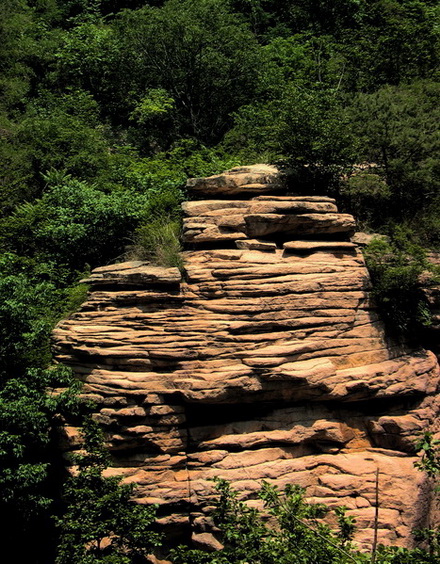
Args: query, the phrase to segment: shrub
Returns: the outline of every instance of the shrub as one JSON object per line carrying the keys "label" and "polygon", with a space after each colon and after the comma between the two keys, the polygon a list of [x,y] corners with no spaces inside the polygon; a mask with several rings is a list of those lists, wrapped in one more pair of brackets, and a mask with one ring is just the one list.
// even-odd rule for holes
{"label": "shrub", "polygon": [[[79,409],[78,394],[79,383],[74,380],[70,370],[63,366],[59,366],[47,370],[37,369],[29,369],[23,373],[16,373],[0,385],[0,486],[2,493],[0,501],[0,516],[2,523],[2,533],[14,547],[14,557],[17,562],[50,562],[48,555],[53,551],[54,535],[53,525],[50,518],[56,504],[57,489],[60,478],[60,470],[63,464],[61,451],[56,448],[54,429],[58,424],[61,416],[77,414]],[[56,394],[49,394],[48,389],[64,387],[64,392]]]}
{"label": "shrub", "polygon": [[[425,564],[437,562],[428,552],[419,549],[411,550],[399,547],[386,547],[379,545],[373,556],[359,552],[351,541],[355,528],[355,520],[346,514],[345,507],[336,508],[337,531],[333,531],[320,519],[330,510],[322,504],[309,504],[304,501],[304,488],[293,485],[287,486],[283,494],[277,488],[264,482],[258,495],[264,502],[266,516],[238,500],[238,495],[225,480],[217,479],[216,489],[219,495],[212,513],[215,524],[220,531],[224,548],[212,553],[180,547],[171,551],[172,564],[366,564],[372,562],[379,564]],[[267,523],[267,512],[271,515],[273,520],[269,526]]]}
{"label": "shrub", "polygon": [[97,189],[94,185],[74,179],[67,175],[61,182],[47,188],[41,199],[20,205],[12,216],[4,220],[0,226],[0,237],[7,248],[29,256],[39,255],[42,260],[54,261],[59,265],[68,265],[69,269],[83,271],[87,264],[93,266],[106,263],[122,254],[129,235],[135,228],[145,213],[148,195],[134,193],[130,191],[117,191],[107,194]]}
{"label": "shrub", "polygon": [[431,317],[428,305],[421,288],[420,275],[424,272],[432,268],[427,261],[424,249],[409,239],[410,233],[402,227],[393,229],[392,238],[388,241],[376,239],[367,247],[365,254],[366,262],[370,272],[373,284],[372,294],[383,316],[391,331],[395,334],[403,334],[411,338],[420,337],[420,330],[430,325]]}
{"label": "shrub", "polygon": [[384,216],[384,212],[390,204],[391,190],[381,175],[380,175],[373,169],[356,171],[348,177],[346,181],[341,183],[340,192],[350,212],[354,214],[358,223],[362,222],[366,223],[369,227],[380,226],[383,224]]}
{"label": "shrub", "polygon": [[357,158],[361,161],[374,162],[388,185],[393,204],[388,211],[388,217],[392,217],[399,221],[414,216],[414,211],[430,205],[438,193],[440,182],[439,152],[440,142],[437,125],[440,115],[437,101],[440,91],[438,82],[427,80],[400,86],[385,86],[371,94],[357,94],[351,107],[351,126],[356,137],[359,152]]}
{"label": "shrub", "polygon": [[183,262],[180,253],[181,249],[180,238],[181,225],[179,220],[173,220],[169,218],[156,218],[138,228],[135,233],[135,244],[132,252],[136,258],[150,261],[155,264],[167,267],[177,267],[183,270]]}
{"label": "shrub", "polygon": [[84,440],[85,454],[77,456],[75,460],[79,469],[66,481],[63,499],[66,505],[61,517],[55,519],[60,532],[60,540],[57,553],[56,564],[131,564],[135,562],[145,562],[144,558],[153,548],[161,544],[161,536],[152,530],[155,517],[155,507],[140,505],[131,500],[133,484],[120,484],[120,476],[106,477],[102,475],[109,462],[108,454],[103,445],[103,433],[93,420],[89,418],[82,429]]}

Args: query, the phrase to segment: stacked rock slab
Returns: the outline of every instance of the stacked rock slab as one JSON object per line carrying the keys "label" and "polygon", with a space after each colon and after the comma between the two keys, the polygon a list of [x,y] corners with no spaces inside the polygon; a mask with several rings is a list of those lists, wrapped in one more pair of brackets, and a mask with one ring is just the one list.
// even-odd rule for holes
{"label": "stacked rock slab", "polygon": [[379,473],[379,542],[411,545],[411,529],[425,525],[430,511],[431,489],[423,474],[414,468],[413,442],[422,429],[435,429],[439,368],[434,354],[423,350],[414,351],[388,339],[369,296],[370,282],[361,252],[349,239],[355,227],[353,216],[338,213],[334,199],[326,197],[284,196],[278,170],[265,164],[235,169],[219,176],[188,181],[189,192],[200,199],[184,203],[184,275],[175,268],[160,268],[141,262],[129,262],[96,269],[88,280],[91,294],[78,312],[60,323],[54,333],[54,349],[59,361],[70,364],[85,384],[83,392],[96,401],[98,416],[107,433],[115,467],[108,471],[140,485],[135,492],[140,503],[159,503],[161,522],[170,529],[205,541],[210,529],[208,514],[213,492],[212,477],[229,479],[242,497],[254,504],[262,479],[283,487],[290,482],[306,486],[308,498],[332,506],[345,505],[357,519],[359,544],[370,549],[373,536],[377,469]]}

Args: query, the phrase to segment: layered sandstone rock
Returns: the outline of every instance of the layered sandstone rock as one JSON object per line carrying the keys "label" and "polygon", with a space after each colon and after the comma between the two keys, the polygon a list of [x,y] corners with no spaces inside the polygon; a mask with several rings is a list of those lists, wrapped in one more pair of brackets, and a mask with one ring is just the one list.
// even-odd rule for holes
{"label": "layered sandstone rock", "polygon": [[204,540],[210,529],[209,514],[215,475],[229,480],[251,504],[263,478],[281,486],[294,482],[306,487],[309,498],[332,506],[346,505],[358,522],[357,540],[367,549],[371,546],[375,507],[376,473],[379,469],[379,541],[410,545],[412,528],[425,524],[430,510],[431,486],[414,466],[413,442],[422,429],[435,429],[439,368],[434,354],[423,350],[414,351],[388,339],[369,296],[370,283],[361,252],[349,239],[354,229],[353,217],[338,213],[334,200],[324,197],[281,196],[279,177],[273,167],[257,165],[210,178],[188,181],[199,197],[215,195],[226,199],[192,201],[184,204],[184,273],[135,261],[94,270],[88,281],[91,287],[87,303],[54,331],[54,347],[58,360],[70,364],[85,383],[84,392],[96,401],[100,420],[106,431],[116,467],[111,471],[139,484],[136,494],[140,503],[159,503],[161,523]]}

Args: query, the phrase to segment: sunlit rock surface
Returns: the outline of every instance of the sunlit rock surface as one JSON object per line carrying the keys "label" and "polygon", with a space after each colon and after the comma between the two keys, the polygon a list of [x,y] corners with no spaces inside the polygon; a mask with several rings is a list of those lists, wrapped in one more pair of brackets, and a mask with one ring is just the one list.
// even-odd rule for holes
{"label": "sunlit rock surface", "polygon": [[425,350],[412,350],[388,339],[369,295],[370,281],[361,252],[350,239],[356,224],[350,215],[338,213],[335,201],[327,197],[283,196],[281,179],[275,168],[257,164],[210,178],[189,180],[188,186],[202,200],[184,203],[184,273],[139,262],[123,263],[94,270],[88,281],[91,286],[89,297],[78,312],[60,323],[54,333],[54,350],[59,361],[69,364],[85,383],[84,392],[94,400],[114,457],[115,468],[108,470],[140,485],[135,494],[141,503],[159,503],[161,522],[176,533],[200,535],[210,532],[208,513],[215,475],[230,480],[243,497],[253,501],[263,479],[282,487],[291,482],[306,486],[309,498],[332,506],[345,505],[357,519],[357,540],[366,550],[372,545],[377,473],[379,469],[379,542],[412,545],[411,530],[426,524],[431,504],[431,486],[414,466],[413,443],[422,429],[434,429],[438,410],[439,369],[435,355]]}

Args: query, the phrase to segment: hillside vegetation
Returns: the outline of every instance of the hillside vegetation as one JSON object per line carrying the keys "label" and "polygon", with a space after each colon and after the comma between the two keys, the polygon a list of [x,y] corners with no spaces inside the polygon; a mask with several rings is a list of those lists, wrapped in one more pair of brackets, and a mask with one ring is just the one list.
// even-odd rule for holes
{"label": "hillside vegetation", "polygon": [[[391,266],[410,295],[416,278],[424,267],[424,249],[440,249],[440,80],[440,7],[435,0],[155,0],[4,0],[0,1],[0,453],[0,512],[3,536],[14,549],[16,562],[39,563],[139,562],[143,554],[138,541],[152,514],[137,514],[139,528],[130,521],[138,537],[123,537],[116,556],[69,554],[69,543],[83,547],[94,539],[75,533],[84,518],[73,513],[81,498],[90,496],[90,480],[97,479],[96,495],[118,497],[125,512],[130,492],[114,483],[99,483],[103,462],[92,443],[83,474],[73,482],[66,478],[55,431],[60,421],[86,419],[87,407],[77,401],[77,387],[66,368],[50,368],[49,334],[55,323],[81,304],[86,289],[77,282],[93,267],[136,256],[164,264],[175,261],[184,184],[188,176],[207,176],[239,164],[271,161],[287,170],[292,192],[330,194],[348,211],[355,214],[362,228],[389,235],[388,248],[371,250],[370,261],[387,304],[398,289],[383,265],[383,256],[394,256]],[[405,330],[409,324],[399,311],[399,322]]]}

